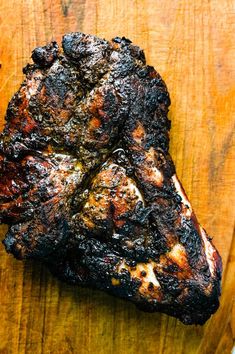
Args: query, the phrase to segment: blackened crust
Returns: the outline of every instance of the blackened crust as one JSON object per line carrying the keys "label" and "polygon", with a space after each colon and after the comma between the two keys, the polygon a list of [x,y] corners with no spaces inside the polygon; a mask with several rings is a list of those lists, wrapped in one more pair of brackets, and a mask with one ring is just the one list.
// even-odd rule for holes
{"label": "blackened crust", "polygon": [[0,221],[9,224],[9,230],[4,241],[5,249],[19,259],[36,258],[46,263],[54,274],[65,281],[75,284],[94,287],[131,301],[145,311],[160,311],[176,317],[186,324],[203,324],[219,307],[220,283],[222,270],[221,259],[211,240],[198,222],[188,199],[176,175],[175,168],[168,151],[170,122],[167,116],[170,99],[165,83],[153,67],[147,65],[143,50],[124,37],[109,41],[81,33],[69,33],[63,37],[61,49],[56,42],[35,49],[32,54],[33,64],[29,64],[24,68],[25,80],[10,102],[7,110],[5,127],[0,139]]}

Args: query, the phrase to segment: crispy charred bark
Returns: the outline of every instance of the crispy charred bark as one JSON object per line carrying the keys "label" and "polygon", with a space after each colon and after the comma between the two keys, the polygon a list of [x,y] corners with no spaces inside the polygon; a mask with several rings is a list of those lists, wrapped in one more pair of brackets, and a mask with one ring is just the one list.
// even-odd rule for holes
{"label": "crispy charred bark", "polygon": [[203,228],[199,224],[175,172],[175,168],[168,151],[170,122],[167,117],[170,100],[165,83],[153,67],[146,65],[144,52],[125,38],[116,38],[109,42],[84,33],[71,33],[64,36],[61,49],[55,41],[32,52],[33,64],[29,64],[24,68],[25,80],[10,102],[7,110],[5,127],[0,139],[0,222],[9,224],[9,230],[4,241],[5,249],[19,259],[36,258],[46,263],[55,275],[70,283],[98,288],[120,297],[128,299],[145,311],[160,311],[176,317],[186,324],[203,324],[219,307],[220,282],[222,269],[220,257]]}

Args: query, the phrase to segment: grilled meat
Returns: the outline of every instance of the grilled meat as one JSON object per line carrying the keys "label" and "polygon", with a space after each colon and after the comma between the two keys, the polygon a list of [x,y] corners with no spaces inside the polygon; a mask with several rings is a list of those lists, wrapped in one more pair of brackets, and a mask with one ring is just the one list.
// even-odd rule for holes
{"label": "grilled meat", "polygon": [[19,259],[34,258],[45,262],[58,277],[70,283],[94,287],[131,301],[144,311],[160,311],[176,317],[186,324],[202,324],[218,309],[222,268],[220,256],[205,231],[198,222],[188,199],[177,177],[174,165],[168,151],[170,122],[167,117],[170,100],[165,83],[153,67],[147,65],[143,51],[125,38],[114,38],[111,42],[81,33],[71,33],[64,36],[61,49],[55,41],[44,47],[36,48],[32,54],[33,64],[29,64],[23,69],[26,77],[20,88],[10,101],[6,116],[6,124],[0,140],[0,222],[9,224],[9,230],[3,242],[7,251]]}

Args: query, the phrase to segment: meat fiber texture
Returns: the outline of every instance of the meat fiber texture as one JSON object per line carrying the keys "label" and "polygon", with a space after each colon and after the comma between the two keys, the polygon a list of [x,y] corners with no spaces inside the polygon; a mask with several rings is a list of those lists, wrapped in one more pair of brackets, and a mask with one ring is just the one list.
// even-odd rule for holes
{"label": "meat fiber texture", "polygon": [[0,222],[8,224],[9,229],[3,242],[7,251],[19,259],[37,259],[45,263],[57,277],[69,283],[100,289],[117,296],[131,301],[144,311],[160,311],[178,318],[185,324],[203,324],[219,307],[220,285],[222,268],[220,256],[203,228],[199,224],[189,201],[177,177],[174,165],[168,151],[170,122],[167,116],[170,99],[165,83],[153,67],[146,65],[144,52],[125,38],[115,38],[109,41],[81,33],[69,33],[63,37],[61,49],[56,42],[35,49],[32,54],[33,64],[29,64],[23,69],[25,80],[8,105],[5,127],[0,139]]}

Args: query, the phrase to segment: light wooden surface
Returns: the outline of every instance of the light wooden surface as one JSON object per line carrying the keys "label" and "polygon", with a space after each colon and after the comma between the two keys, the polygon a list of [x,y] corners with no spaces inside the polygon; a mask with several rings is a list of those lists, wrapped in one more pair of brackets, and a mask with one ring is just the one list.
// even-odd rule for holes
{"label": "light wooden surface", "polygon": [[[154,65],[166,81],[172,100],[170,115],[172,120],[171,143],[171,153],[176,164],[177,170],[201,223],[214,238],[214,242],[222,255],[224,268],[223,281],[223,292],[220,309],[203,327],[185,326],[177,320],[161,314],[146,314],[139,311],[132,305],[99,292],[70,286],[60,283],[41,265],[30,262],[23,263],[6,254],[1,244],[0,249],[0,353],[25,353],[29,354],[48,353],[58,354],[77,353],[127,354],[132,353],[146,354],[165,353],[227,354],[231,352],[235,330],[233,303],[235,270],[235,245],[232,241],[233,237],[235,195],[234,186],[234,151],[233,147],[235,83],[235,4],[233,0],[75,0],[0,0],[0,130],[4,123],[4,116],[8,101],[22,80],[22,67],[27,63],[33,48],[53,39],[60,41],[62,34],[71,31],[83,31],[110,39],[115,36],[125,36],[144,49],[149,64]],[[6,229],[3,225],[1,239]]]}

